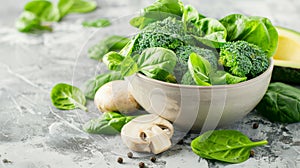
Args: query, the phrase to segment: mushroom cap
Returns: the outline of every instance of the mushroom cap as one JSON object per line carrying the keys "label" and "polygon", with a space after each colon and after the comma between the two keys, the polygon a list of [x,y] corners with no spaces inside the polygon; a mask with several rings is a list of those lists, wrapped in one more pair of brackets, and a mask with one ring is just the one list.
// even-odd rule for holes
{"label": "mushroom cap", "polygon": [[134,119],[125,125],[123,127],[121,131],[121,137],[123,141],[131,150],[139,152],[151,152],[157,154],[163,152],[171,147],[171,140],[170,140],[174,133],[174,129],[172,124],[168,121],[154,114],[148,114],[146,115],[140,116]]}
{"label": "mushroom cap", "polygon": [[94,102],[97,107],[101,112],[114,111],[118,111],[124,113],[129,113],[134,111],[138,109],[139,108],[139,104],[137,103],[135,99],[129,91],[128,87],[129,83],[127,81],[123,80],[116,80],[107,83],[98,89],[95,95]]}

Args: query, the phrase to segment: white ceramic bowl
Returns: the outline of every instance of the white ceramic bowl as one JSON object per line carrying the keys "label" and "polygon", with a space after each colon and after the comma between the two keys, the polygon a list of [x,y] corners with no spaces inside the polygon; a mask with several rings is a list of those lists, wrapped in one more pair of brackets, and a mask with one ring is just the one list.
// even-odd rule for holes
{"label": "white ceramic bowl", "polygon": [[262,74],[255,78],[241,83],[230,85],[202,86],[193,86],[168,83],[152,79],[140,74],[136,74],[128,78],[132,94],[140,105],[147,111],[158,115],[174,123],[174,125],[183,130],[187,131],[191,129],[197,131],[213,129],[219,126],[232,123],[242,118],[255,108],[264,95],[268,87],[270,81],[273,68],[273,61],[271,58],[269,68]]}

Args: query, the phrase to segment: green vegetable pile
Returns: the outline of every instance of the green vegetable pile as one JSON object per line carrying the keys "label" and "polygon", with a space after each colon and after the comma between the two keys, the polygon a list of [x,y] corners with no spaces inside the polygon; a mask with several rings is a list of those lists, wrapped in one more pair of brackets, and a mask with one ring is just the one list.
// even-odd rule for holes
{"label": "green vegetable pile", "polygon": [[[67,84],[58,84],[52,89],[51,98],[53,105],[59,109],[68,110],[79,108],[86,111],[86,98],[93,99],[98,89],[105,84],[111,81],[124,79],[124,77],[139,73],[151,78],[167,82],[188,85],[210,86],[215,85],[236,84],[256,77],[264,72],[269,66],[269,58],[273,56],[278,44],[278,35],[276,29],[267,18],[255,16],[247,16],[239,14],[232,14],[220,19],[209,18],[201,14],[192,6],[188,5],[184,6],[180,0],[159,0],[144,9],[140,15],[131,19],[130,24],[141,31],[131,38],[113,35],[103,39],[88,50],[88,56],[92,59],[103,62],[107,67],[107,72],[96,76],[85,83],[84,93],[77,88]],[[217,130],[206,132],[192,141],[191,145],[192,151],[203,158],[232,163],[241,163],[249,158],[251,148],[267,144],[267,141],[253,142],[246,136],[240,132],[233,130]],[[24,13],[20,16],[17,26],[20,31],[27,32],[35,30],[51,30],[49,26],[43,23],[58,21],[67,14],[73,12],[86,12],[94,9],[92,2],[81,0],[64,1],[60,0],[57,7],[47,1],[38,0],[27,3]],[[264,116],[275,122],[292,123],[300,121],[300,89],[281,83],[272,83],[256,109]],[[117,112],[106,112],[100,118],[92,120],[84,125],[84,130],[89,133],[98,134],[118,134],[124,125],[131,121],[135,116],[126,116]],[[83,23],[84,26],[101,27],[111,24],[106,20],[97,20]],[[39,3],[38,7],[34,8],[34,3]]]}
{"label": "green vegetable pile", "polygon": [[[269,58],[275,53],[278,42],[278,35],[276,30],[270,21],[266,18],[254,16],[246,16],[239,14],[233,14],[226,16],[220,20],[212,18],[206,17],[198,12],[194,7],[189,5],[185,6],[178,0],[157,0],[155,3],[143,9],[141,15],[131,19],[130,24],[135,27],[140,29],[139,33],[132,37],[125,46],[124,40],[114,41],[116,46],[123,46],[115,50],[105,45],[114,46],[109,39],[114,37],[109,37],[89,49],[89,56],[94,59],[102,61],[106,64],[109,71],[107,76],[112,76],[110,72],[114,71],[116,76],[109,79],[122,79],[135,73],[141,73],[151,78],[167,82],[190,85],[210,86],[213,85],[234,84],[254,78],[264,72],[269,66]],[[109,81],[105,78],[106,74],[102,74],[94,79],[89,80],[86,85],[85,93],[89,98],[93,98],[93,93],[96,89],[91,87],[89,83],[95,83],[96,79],[103,79],[103,81],[98,80],[97,88]]]}
{"label": "green vegetable pile", "polygon": [[57,4],[52,3],[51,1],[45,0],[32,0],[24,6],[24,11],[19,17],[16,23],[16,28],[21,32],[27,33],[39,31],[52,31],[51,22],[59,22],[62,18],[68,14],[73,13],[85,13],[93,11],[97,7],[97,3],[92,0],[59,0]]}

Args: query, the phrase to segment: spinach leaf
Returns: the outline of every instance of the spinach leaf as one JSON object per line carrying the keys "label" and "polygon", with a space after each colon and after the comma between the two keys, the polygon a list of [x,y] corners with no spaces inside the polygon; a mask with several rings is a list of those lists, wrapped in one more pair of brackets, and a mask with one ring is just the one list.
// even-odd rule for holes
{"label": "spinach leaf", "polygon": [[136,59],[132,58],[133,57],[128,56],[125,58],[122,64],[121,73],[125,76],[129,76],[135,73],[140,72],[144,73],[147,76],[151,78],[166,81],[164,80],[169,80],[174,81],[175,77],[172,75],[177,59],[176,54],[172,51],[171,50],[159,47],[156,47],[152,48],[148,48],[143,51],[140,56],[136,57]]}
{"label": "spinach leaf", "polygon": [[107,19],[98,19],[96,20],[89,21],[85,21],[81,24],[85,27],[94,27],[98,28],[110,26],[111,24],[111,22]]}
{"label": "spinach leaf", "polygon": [[184,9],[182,2],[179,0],[158,0],[151,5],[143,9],[142,14],[139,16],[132,19],[131,19],[130,23],[131,25],[140,29],[142,29],[148,25],[149,24],[159,20],[162,20],[170,16],[175,17],[173,16],[181,17],[183,13],[183,7]]}
{"label": "spinach leaf", "polygon": [[270,84],[266,93],[261,101],[256,108],[260,113],[271,121],[274,121],[284,123],[291,123],[300,122],[300,89],[297,88],[283,83],[277,82],[276,83],[272,83]]}
{"label": "spinach leaf", "polygon": [[188,65],[189,71],[197,85],[204,86],[209,86],[211,85],[210,80],[210,74],[212,70],[210,63],[204,58],[202,56],[195,54],[197,53],[193,53],[189,55]]}
{"label": "spinach leaf", "polygon": [[20,16],[16,22],[16,27],[20,32],[24,32],[26,33],[36,31],[40,31],[38,30],[44,31],[42,30],[52,31],[52,29],[50,25],[42,25],[40,19],[33,13],[32,12],[24,11]]}
{"label": "spinach leaf", "polygon": [[132,54],[134,47],[135,44],[140,35],[139,33],[138,35],[134,36],[133,39],[130,40],[122,49],[119,53],[119,54],[124,56],[127,57],[125,56],[130,56]]}
{"label": "spinach leaf", "polygon": [[93,0],[74,0],[74,4],[72,6],[68,11],[68,13],[87,13],[92,11],[96,9],[97,5],[97,3]]}
{"label": "spinach leaf", "polygon": [[209,131],[201,135],[192,141],[191,145],[193,152],[203,158],[217,160],[225,162],[234,163],[240,163],[247,160],[250,155],[251,148],[269,143],[265,140],[257,142],[253,142],[246,136],[239,131],[231,130],[216,130],[214,131]]}
{"label": "spinach leaf", "polygon": [[226,28],[217,20],[212,18],[204,18],[199,20],[193,24],[195,27],[192,33],[194,38],[201,43],[202,43],[210,47],[217,48],[219,48],[226,42],[227,32]]}
{"label": "spinach leaf", "polygon": [[200,16],[197,10],[197,9],[190,5],[186,5],[184,9],[182,17],[182,21],[185,23],[192,22],[190,23],[195,23],[195,22],[200,20],[200,17],[201,19],[204,18],[206,17],[201,17],[201,14]]}
{"label": "spinach leaf", "polygon": [[105,84],[111,81],[117,80],[121,80],[124,79],[120,72],[113,71],[109,71],[111,72],[104,73],[90,79],[84,84],[84,90],[85,96],[89,99],[94,99],[94,97],[98,89]]}
{"label": "spinach leaf", "polygon": [[73,5],[75,2],[75,0],[59,0],[57,6],[59,10],[60,14],[60,16],[61,18],[68,14],[68,13],[70,9]]}
{"label": "spinach leaf", "polygon": [[30,12],[34,14],[39,18],[41,22],[55,22],[59,21],[61,17],[58,9],[57,6],[56,6],[49,1],[43,0],[35,0],[29,2],[25,5],[24,10]]}
{"label": "spinach leaf", "polygon": [[99,61],[102,61],[103,58],[105,54],[106,54],[110,51],[117,51],[122,49],[128,42],[129,44],[130,39],[127,38],[122,36],[112,35],[102,40],[93,46],[88,49],[88,57]]}
{"label": "spinach leaf", "polygon": [[122,65],[121,68],[121,72],[122,76],[128,76],[133,75],[133,74],[138,72],[139,70],[138,64],[136,62],[131,56],[126,56],[128,57],[125,57],[121,64]]}
{"label": "spinach leaf", "polygon": [[109,70],[120,70],[120,68],[122,65],[122,63],[125,57],[114,51],[112,51],[110,52],[105,55],[104,55],[103,59],[103,63],[106,64]]}
{"label": "spinach leaf", "polygon": [[86,123],[83,127],[84,130],[89,133],[96,134],[103,134],[112,135],[120,133],[123,126],[136,117],[134,116],[125,116],[119,113],[115,112],[106,112],[98,119],[94,119]]}
{"label": "spinach leaf", "polygon": [[59,83],[52,88],[51,95],[51,99],[54,106],[59,109],[64,110],[71,110],[77,108],[79,108],[85,111],[88,109],[85,106],[86,100],[84,95],[82,91],[78,88],[74,86],[68,85],[70,84]]}
{"label": "spinach leaf", "polygon": [[210,80],[212,85],[216,85],[229,84],[236,84],[247,80],[247,77],[241,77],[235,76],[227,72],[223,71],[215,71],[217,72],[212,72],[210,76]]}
{"label": "spinach leaf", "polygon": [[28,33],[37,31],[52,30],[51,27],[51,22],[57,22],[61,20],[66,14],[74,12],[89,12],[95,9],[97,4],[93,1],[77,0],[59,0],[57,5],[47,0],[32,0],[27,3],[24,7],[24,11],[23,12],[19,17],[16,22],[16,28],[21,32]]}
{"label": "spinach leaf", "polygon": [[250,17],[239,14],[233,14],[225,17],[220,20],[220,21],[226,28],[228,34],[227,39],[227,41],[235,41],[242,40],[256,45],[263,49],[267,54],[270,57],[274,55],[276,51],[278,43],[278,34],[275,27],[272,24],[267,18],[254,16],[250,16]]}
{"label": "spinach leaf", "polygon": [[186,32],[192,32],[197,31],[194,29],[196,29],[194,25],[195,23],[204,18],[206,17],[199,13],[198,13],[197,9],[190,5],[186,5],[183,11],[182,20],[182,21],[184,24]]}

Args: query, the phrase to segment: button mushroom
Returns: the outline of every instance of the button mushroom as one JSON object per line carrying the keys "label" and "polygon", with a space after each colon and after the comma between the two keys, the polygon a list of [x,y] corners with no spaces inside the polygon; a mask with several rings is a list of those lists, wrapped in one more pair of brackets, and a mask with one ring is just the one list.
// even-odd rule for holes
{"label": "button mushroom", "polygon": [[128,90],[128,82],[124,80],[115,80],[117,81],[112,81],[107,83],[98,89],[96,93],[94,98],[94,102],[97,107],[101,112],[114,111],[118,111],[124,113],[129,113],[139,108],[139,104],[136,101],[132,95]]}
{"label": "button mushroom", "polygon": [[123,127],[121,131],[121,137],[123,141],[131,150],[139,152],[151,152],[157,154],[165,151],[171,147],[171,138],[174,132],[174,128],[170,122],[156,115],[152,114],[148,114],[146,115],[140,116],[134,119],[125,125]]}

